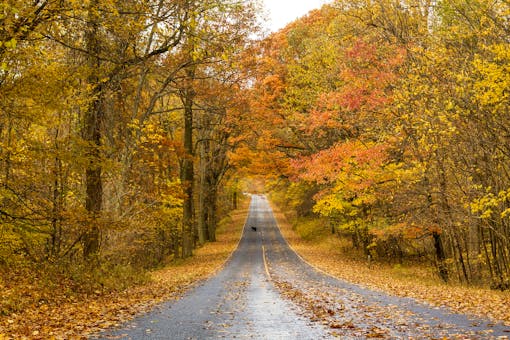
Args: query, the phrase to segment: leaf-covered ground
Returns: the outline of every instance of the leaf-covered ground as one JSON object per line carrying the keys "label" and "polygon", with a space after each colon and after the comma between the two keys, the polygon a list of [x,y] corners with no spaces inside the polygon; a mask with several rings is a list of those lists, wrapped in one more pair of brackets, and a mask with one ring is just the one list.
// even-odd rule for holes
{"label": "leaf-covered ground", "polygon": [[456,312],[481,316],[510,325],[510,293],[478,288],[443,284],[430,270],[418,267],[393,266],[376,263],[369,264],[363,259],[352,259],[342,251],[341,241],[335,237],[328,238],[319,242],[315,241],[303,240],[292,228],[283,214],[275,208],[275,216],[278,221],[282,233],[294,250],[313,266],[335,277],[357,284],[388,293],[395,296],[410,297],[427,303],[433,306],[445,306]]}
{"label": "leaf-covered ground", "polygon": [[[152,272],[150,281],[145,284],[128,288],[120,292],[105,293],[98,291],[91,294],[66,299],[65,289],[54,290],[52,296],[45,295],[45,299],[38,298],[41,294],[36,285],[26,285],[21,289],[31,302],[29,307],[20,312],[0,317],[0,340],[9,339],[76,339],[85,338],[106,328],[116,326],[132,318],[139,313],[147,311],[162,301],[178,297],[195,283],[209,277],[222,267],[238,243],[247,211],[247,207],[232,214],[231,222],[218,231],[218,242],[208,244],[197,250],[192,258],[173,263],[163,269]],[[7,282],[0,281],[0,294],[6,294]],[[11,281],[8,286],[13,286]]]}

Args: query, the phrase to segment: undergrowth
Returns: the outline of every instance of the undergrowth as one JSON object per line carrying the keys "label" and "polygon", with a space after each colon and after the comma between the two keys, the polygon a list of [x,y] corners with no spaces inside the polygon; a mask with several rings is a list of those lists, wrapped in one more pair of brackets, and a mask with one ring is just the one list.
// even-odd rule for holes
{"label": "undergrowth", "polygon": [[127,264],[114,264],[104,263],[91,268],[85,264],[65,265],[63,263],[41,266],[27,264],[0,268],[0,339],[35,338],[39,339],[52,338],[85,338],[105,328],[119,325],[138,313],[150,310],[154,305],[183,293],[190,285],[215,273],[222,265],[237,246],[248,210],[248,202],[244,202],[243,207],[232,213],[219,224],[217,232],[217,242],[208,243],[195,251],[194,256],[181,260],[173,260],[164,267],[156,270],[150,271]]}

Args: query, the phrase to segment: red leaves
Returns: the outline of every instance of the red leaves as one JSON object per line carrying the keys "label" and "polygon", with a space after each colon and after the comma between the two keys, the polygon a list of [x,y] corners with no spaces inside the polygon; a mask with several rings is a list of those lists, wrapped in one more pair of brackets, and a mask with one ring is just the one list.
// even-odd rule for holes
{"label": "red leaves", "polygon": [[394,52],[394,50],[388,51],[388,46],[376,47],[374,43],[369,43],[359,39],[355,41],[353,46],[345,51],[340,76],[345,85],[338,92],[341,106],[348,110],[374,110],[380,108],[390,100],[391,96],[390,85],[396,78],[395,68],[402,60],[400,51]]}
{"label": "red leaves", "polygon": [[386,157],[386,145],[371,144],[364,144],[358,141],[349,141],[344,143],[338,143],[329,149],[323,150],[311,156],[292,161],[292,165],[299,171],[299,178],[305,180],[322,184],[336,181],[341,173],[347,174],[355,172],[361,169],[371,169],[374,171],[381,166]]}

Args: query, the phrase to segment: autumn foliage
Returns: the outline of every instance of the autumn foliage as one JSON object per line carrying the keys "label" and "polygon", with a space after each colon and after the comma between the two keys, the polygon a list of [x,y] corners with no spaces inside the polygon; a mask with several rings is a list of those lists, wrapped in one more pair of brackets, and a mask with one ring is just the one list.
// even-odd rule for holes
{"label": "autumn foliage", "polygon": [[486,286],[504,290],[510,288],[510,93],[509,2],[504,0],[401,0],[336,0],[260,40],[257,2],[228,0],[88,1],[0,1],[0,288],[44,282],[38,292],[25,300],[20,290],[11,302],[0,301],[0,315],[18,313],[17,306],[44,303],[51,297],[51,289],[69,289],[69,296],[121,289],[119,285],[145,282],[144,271],[173,259],[190,257],[196,248],[215,239],[217,222],[236,205],[241,192],[271,190],[274,200],[305,220],[351,242],[351,251],[360,258],[399,263],[414,261],[431,266],[443,281]]}
{"label": "autumn foliage", "polygon": [[[229,163],[228,155],[239,132],[235,118],[244,108],[243,89],[246,79],[240,70],[241,52],[250,45],[258,29],[256,5],[250,2],[224,1],[89,1],[0,1],[0,291],[9,291],[9,299],[0,298],[0,315],[20,312],[18,308],[51,300],[50,288],[68,290],[69,296],[120,290],[145,280],[144,272],[170,260],[190,256],[196,248],[216,239],[216,225],[236,205],[239,191]],[[23,287],[38,287],[31,298],[23,298]]]}
{"label": "autumn foliage", "polygon": [[272,164],[273,175],[267,182],[276,200],[294,210],[301,217],[322,219],[331,232],[350,239],[353,246],[366,256],[383,260],[398,261],[415,260],[433,264],[442,280],[487,285],[505,290],[510,285],[509,201],[508,152],[508,66],[508,3],[503,1],[492,2],[455,0],[443,1],[342,1],[338,0],[296,21],[261,42],[255,85],[252,90],[251,114],[257,118],[253,145],[265,170]]}

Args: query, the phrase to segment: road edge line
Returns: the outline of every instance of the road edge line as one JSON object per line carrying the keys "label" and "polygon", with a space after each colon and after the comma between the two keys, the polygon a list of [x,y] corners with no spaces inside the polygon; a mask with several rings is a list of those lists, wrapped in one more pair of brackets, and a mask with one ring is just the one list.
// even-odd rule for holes
{"label": "road edge line", "polygon": [[335,276],[312,264],[300,255],[288,241],[285,237],[283,233],[281,231],[278,221],[274,215],[273,206],[272,201],[270,205],[271,210],[271,214],[273,218],[275,221],[276,226],[280,234],[287,245],[296,255],[300,260],[318,272],[324,275],[334,279],[349,283],[349,282],[341,278]]}
{"label": "road edge line", "polygon": [[250,198],[250,203],[248,206],[248,211],[245,218],[240,237],[234,249],[229,255],[220,268],[223,269],[227,263],[232,257],[235,252],[237,251],[242,240],[246,231],[246,228],[249,217],[250,217],[252,198]]}
{"label": "road edge line", "polygon": [[[250,198],[250,203],[248,207],[248,211],[245,218],[240,237],[235,247],[230,253],[223,263],[216,269],[206,278],[199,280],[198,284],[202,283],[210,279],[219,274],[226,266],[231,259],[233,255],[237,250],[243,238],[245,233],[248,220],[250,215],[250,211],[251,203],[252,198]],[[192,283],[193,286],[196,283]]]}

